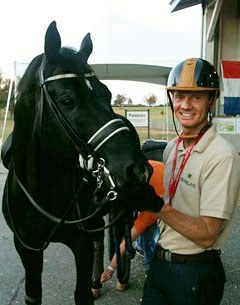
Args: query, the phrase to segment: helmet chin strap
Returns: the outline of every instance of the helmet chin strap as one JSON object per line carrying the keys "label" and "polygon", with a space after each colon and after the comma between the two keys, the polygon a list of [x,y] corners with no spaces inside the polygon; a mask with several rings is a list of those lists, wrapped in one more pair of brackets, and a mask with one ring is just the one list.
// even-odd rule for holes
{"label": "helmet chin strap", "polygon": [[167,94],[169,101],[172,113],[172,118],[174,126],[174,128],[178,136],[179,136],[179,135],[176,125],[174,114],[173,103],[170,92],[167,90]]}
{"label": "helmet chin strap", "polygon": [[180,134],[179,138],[185,140],[194,140],[196,139],[201,135],[209,128],[210,128],[211,124],[212,123],[208,122],[207,125],[203,126],[198,134],[188,135]]}
{"label": "helmet chin strap", "polygon": [[183,139],[188,140],[193,140],[197,138],[198,136],[198,134],[188,135],[184,135],[183,133],[179,135],[179,138],[185,140]]}

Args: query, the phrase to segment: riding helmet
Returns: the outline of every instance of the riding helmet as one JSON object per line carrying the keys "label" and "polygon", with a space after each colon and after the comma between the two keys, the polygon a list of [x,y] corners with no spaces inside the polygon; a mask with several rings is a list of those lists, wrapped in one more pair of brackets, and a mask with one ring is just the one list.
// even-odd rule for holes
{"label": "riding helmet", "polygon": [[218,95],[219,89],[219,79],[218,74],[212,64],[205,60],[198,58],[188,58],[175,66],[171,71],[168,78],[167,89],[168,92],[177,90],[188,91],[215,91]]}

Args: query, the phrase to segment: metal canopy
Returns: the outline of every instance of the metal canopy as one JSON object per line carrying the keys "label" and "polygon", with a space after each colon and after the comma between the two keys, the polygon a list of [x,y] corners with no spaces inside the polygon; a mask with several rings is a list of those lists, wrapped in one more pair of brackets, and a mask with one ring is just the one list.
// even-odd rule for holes
{"label": "metal canopy", "polygon": [[172,0],[169,5],[171,6],[171,12],[172,12],[184,9],[188,7],[195,6],[193,5],[201,4],[202,2],[202,0]]}
{"label": "metal canopy", "polygon": [[143,82],[164,85],[166,85],[168,76],[172,68],[163,66],[146,65],[136,64],[92,64],[91,66],[96,73],[99,79],[104,80],[126,80]]}
{"label": "metal canopy", "polygon": [[[100,80],[119,80],[136,81],[157,84],[166,85],[168,76],[172,68],[171,67],[150,65],[136,64],[89,64],[93,69]],[[26,69],[28,65],[28,63],[15,62],[14,70],[15,72],[15,78],[16,84],[18,83]]]}

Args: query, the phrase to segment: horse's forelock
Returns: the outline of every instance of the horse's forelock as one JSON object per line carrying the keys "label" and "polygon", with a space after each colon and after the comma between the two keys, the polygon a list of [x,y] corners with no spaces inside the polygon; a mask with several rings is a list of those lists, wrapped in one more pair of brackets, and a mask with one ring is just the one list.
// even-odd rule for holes
{"label": "horse's forelock", "polygon": [[[60,54],[62,58],[64,66],[64,69],[67,69],[67,72],[73,72],[79,75],[84,77],[84,74],[87,73],[94,72],[92,68],[88,64],[81,56],[81,53],[80,53],[74,49],[66,47],[62,47],[60,51]],[[89,79],[90,83],[91,83],[95,93],[97,97],[103,98],[105,100],[110,104],[112,95],[107,86],[99,81],[97,77],[95,78]]]}
{"label": "horse's forelock", "polygon": [[86,62],[80,55],[78,51],[72,48],[67,47],[63,47],[60,51],[60,54],[63,60],[63,62],[66,66],[68,68],[72,69],[71,72],[75,72],[80,75],[82,75],[85,73],[91,72],[92,70],[88,64]]}

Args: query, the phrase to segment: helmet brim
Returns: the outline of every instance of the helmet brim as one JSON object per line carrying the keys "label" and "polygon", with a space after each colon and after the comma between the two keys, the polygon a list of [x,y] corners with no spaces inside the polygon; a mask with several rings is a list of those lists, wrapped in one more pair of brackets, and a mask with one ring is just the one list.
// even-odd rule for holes
{"label": "helmet brim", "polygon": [[174,86],[172,87],[167,87],[165,88],[169,91],[219,91],[219,88],[215,88],[201,87],[180,87]]}

